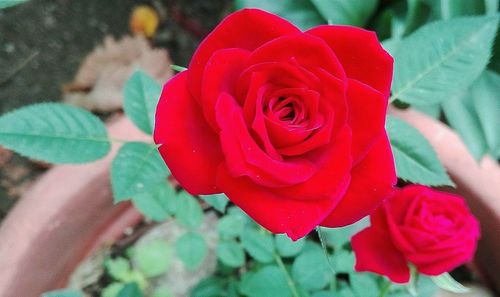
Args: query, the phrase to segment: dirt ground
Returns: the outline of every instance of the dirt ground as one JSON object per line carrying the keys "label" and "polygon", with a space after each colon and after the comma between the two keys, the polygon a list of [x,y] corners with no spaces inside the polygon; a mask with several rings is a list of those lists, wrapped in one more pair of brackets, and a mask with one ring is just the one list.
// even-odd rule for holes
{"label": "dirt ground", "polygon": [[[31,103],[61,100],[62,85],[71,81],[84,57],[108,35],[119,37],[129,34],[129,16],[134,6],[144,4],[152,5],[160,14],[160,26],[152,41],[155,46],[167,48],[174,62],[179,65],[187,65],[193,52],[200,41],[232,7],[232,0],[105,0],[31,0],[23,4],[0,11],[0,114]],[[44,171],[44,167],[33,163],[21,157],[6,152],[0,148],[0,219],[4,216],[18,198],[28,187],[35,177]]]}

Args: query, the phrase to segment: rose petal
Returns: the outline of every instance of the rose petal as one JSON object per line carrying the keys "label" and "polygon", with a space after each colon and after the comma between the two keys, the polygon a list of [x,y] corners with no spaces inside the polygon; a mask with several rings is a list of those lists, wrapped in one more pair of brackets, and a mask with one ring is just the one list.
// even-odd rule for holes
{"label": "rose petal", "polygon": [[393,59],[382,47],[375,33],[360,28],[348,26],[333,25],[324,25],[310,29],[307,33],[321,38],[330,46],[340,61],[346,73],[347,77],[352,78],[370,86],[382,93],[385,98],[389,96],[393,70]]}
{"label": "rose petal", "polygon": [[299,65],[309,70],[314,70],[320,68],[325,70],[337,77],[344,80],[346,76],[342,66],[330,47],[321,39],[308,34],[300,33],[280,37],[270,41],[253,51],[248,61],[249,65],[251,65],[268,62],[283,62],[290,63],[294,65]]}
{"label": "rose petal", "polygon": [[384,205],[386,204],[388,200],[393,199],[392,197],[394,197],[394,193],[398,191],[400,189],[394,188],[381,205],[374,210],[370,215],[370,225],[376,228],[381,229],[387,230],[389,228],[388,225],[386,216],[387,216]]}
{"label": "rose petal", "polygon": [[258,141],[261,147],[273,158],[277,160],[283,160],[281,156],[277,153],[276,149],[271,142],[265,124],[263,112],[263,97],[270,87],[266,82],[267,76],[260,72],[253,72],[250,77],[248,90],[243,106],[243,115],[248,126],[251,126],[256,135],[256,141]]}
{"label": "rose petal", "polygon": [[320,107],[324,121],[321,126],[314,130],[308,138],[301,142],[287,146],[276,149],[280,154],[288,156],[299,156],[311,151],[317,149],[334,141],[333,125],[334,121],[334,112],[330,106],[320,101]]}
{"label": "rose petal", "polygon": [[350,173],[352,161],[350,155],[350,129],[346,126],[337,136],[332,144],[323,147],[305,155],[309,160],[317,166],[316,174],[303,183],[288,187],[273,190],[278,196],[290,197],[294,199],[312,200],[321,199],[333,199],[337,203],[343,196],[349,184],[350,178]]}
{"label": "rose petal", "polygon": [[189,67],[189,87],[190,91],[195,98],[201,98],[201,82],[203,73],[207,62],[215,51],[225,48],[238,48],[252,51],[263,44],[278,37],[299,32],[301,31],[289,22],[277,16],[258,9],[244,9],[231,14],[222,21],[202,42],[194,54]]}
{"label": "rose petal", "polygon": [[385,121],[387,104],[387,100],[377,91],[355,80],[349,79],[348,82],[347,93],[349,113],[349,124],[352,130],[353,144],[353,159],[355,163],[363,159],[377,139],[385,132]]}
{"label": "rose petal", "polygon": [[477,240],[470,240],[468,241],[462,241],[460,246],[458,246],[454,249],[449,250],[445,252],[433,254],[431,253],[417,253],[407,256],[408,260],[416,266],[418,271],[424,274],[433,276],[442,274],[442,273],[450,271],[463,264],[472,260],[476,249]]}
{"label": "rose petal", "polygon": [[282,148],[278,150],[281,154],[289,156],[300,155],[317,148],[324,144],[331,143],[334,139],[339,131],[346,125],[346,112],[345,81],[340,80],[321,70],[316,73],[321,80],[322,84],[321,90],[320,109],[324,119],[324,122],[321,128],[316,130],[310,137],[303,142],[297,144]]}
{"label": "rose petal", "polygon": [[244,105],[248,95],[250,87],[254,82],[255,76],[257,76],[259,81],[272,86],[276,89],[281,88],[306,88],[315,89],[323,83],[311,72],[302,67],[281,62],[267,62],[249,66],[242,74],[238,80],[236,88],[237,93],[236,98],[241,105]]}
{"label": "rose petal", "polygon": [[257,104],[257,99],[264,99],[264,96],[268,96],[278,90],[284,90],[294,88],[308,89],[308,84],[318,79],[314,77],[310,73],[284,63],[263,63],[246,69],[244,73],[239,78],[237,88],[238,93],[236,97],[239,104],[243,106],[245,119],[248,125],[251,125],[254,120],[257,107],[262,111],[263,106],[267,101],[262,100],[260,105]]}
{"label": "rose petal", "polygon": [[[412,244],[407,238],[404,233],[400,232],[400,227],[397,223],[392,215],[392,212],[390,203],[384,203],[381,208],[385,214],[388,229],[391,235],[392,240],[394,244],[402,253],[406,254],[410,254],[416,251]],[[399,198],[392,198],[392,200]]]}
{"label": "rose petal", "polygon": [[221,94],[216,106],[216,111],[217,121],[221,130],[220,135],[221,146],[225,156],[227,165],[229,170],[233,176],[247,176],[252,179],[255,183],[266,186],[271,187],[289,186],[306,181],[316,172],[316,166],[311,162],[305,159],[298,159],[278,160],[274,159],[261,149],[250,135],[243,117],[242,109],[237,104],[235,99],[227,94]]}
{"label": "rose petal", "polygon": [[[434,263],[440,262],[444,263],[457,262],[457,258],[462,259],[466,253],[468,258],[472,256],[473,252],[465,252],[468,250],[467,246],[469,242],[467,241],[461,241],[458,245],[458,243],[453,247],[447,249],[435,250],[418,249],[415,253],[407,253],[407,259],[414,264],[418,266],[424,266],[431,265]],[[462,263],[458,263],[457,266]],[[446,272],[445,270],[440,272]]]}
{"label": "rose petal", "polygon": [[345,195],[334,210],[321,224],[322,226],[333,227],[341,227],[353,223],[372,212],[381,202],[391,194],[393,185],[397,182],[392,154],[387,136],[383,135],[373,146],[371,150],[365,158],[352,169],[351,174],[351,182]]}
{"label": "rose petal", "polygon": [[314,201],[287,199],[271,193],[268,189],[259,187],[249,179],[245,177],[237,178],[232,177],[228,170],[225,166],[220,166],[217,176],[217,186],[227,195],[229,199],[244,211],[259,224],[273,233],[285,233],[293,240],[300,239],[306,235],[322,221],[325,215],[330,212],[336,203],[334,200],[326,199]]}
{"label": "rose petal", "polygon": [[187,82],[188,70],[177,75],[166,83],[157,107],[154,137],[155,143],[160,144],[159,151],[174,176],[185,190],[192,194],[209,194],[220,193],[216,186],[214,173],[223,159],[218,138],[205,122],[200,108],[187,90]]}
{"label": "rose petal", "polygon": [[410,278],[410,272],[404,257],[391,242],[391,240],[388,234],[380,229],[369,227],[354,235],[351,240],[352,248],[355,254],[356,262],[355,267],[356,271],[368,271],[373,272],[387,276],[392,281],[396,283],[407,283]]}
{"label": "rose petal", "polygon": [[232,48],[230,49],[223,49],[214,53],[205,66],[205,71],[202,80],[201,106],[203,109],[204,115],[208,122],[215,131],[218,131],[218,128],[215,117],[215,105],[220,93],[225,92],[234,96],[236,82],[239,76],[244,69],[246,61],[249,55],[248,51],[241,49]]}
{"label": "rose petal", "polygon": [[[275,159],[283,160],[282,156],[278,154],[277,149],[284,146],[300,143],[315,130],[322,127],[322,123],[318,123],[316,127],[310,128],[308,124],[302,125],[294,125],[289,122],[285,122],[277,117],[273,112],[271,106],[266,106],[269,104],[264,102],[264,93],[267,93],[266,85],[264,85],[256,92],[254,86],[250,87],[249,98],[245,101],[244,112],[247,124],[252,111],[256,111],[254,117],[251,121],[252,132],[257,136],[266,152]],[[307,105],[308,113],[311,121],[319,122],[317,119],[318,99],[318,94],[310,90],[299,88],[285,88],[273,93],[273,97],[293,91],[296,96],[302,98],[300,104]],[[248,104],[254,104],[255,106],[249,108]],[[265,101],[269,101],[268,97]]]}
{"label": "rose petal", "polygon": [[400,232],[411,245],[417,249],[429,247],[437,243],[438,239],[433,235],[418,229],[413,228],[406,226],[400,226],[399,229]]}
{"label": "rose petal", "polygon": [[347,93],[348,79],[342,80],[335,77],[322,69],[318,69],[314,74],[321,80],[319,93],[321,93],[322,100],[329,104],[333,108],[334,114],[334,121],[333,128],[334,134],[342,128],[347,122],[348,118]]}

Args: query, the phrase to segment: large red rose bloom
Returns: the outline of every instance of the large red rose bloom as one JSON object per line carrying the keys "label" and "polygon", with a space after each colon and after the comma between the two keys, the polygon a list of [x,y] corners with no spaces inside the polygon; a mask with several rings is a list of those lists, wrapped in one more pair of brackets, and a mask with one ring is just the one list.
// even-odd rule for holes
{"label": "large red rose bloom", "polygon": [[334,227],[350,224],[369,214],[387,195],[396,181],[393,158],[384,127],[387,103],[392,76],[392,58],[383,50],[374,33],[353,27],[324,25],[302,32],[286,20],[260,10],[246,9],[234,13],[225,18],[201,44],[193,57],[188,69],[171,79],[164,87],[157,109],[154,137],[161,154],[172,173],[185,190],[192,194],[205,194],[224,193],[258,223],[274,233],[286,233],[293,239],[301,238],[318,225]]}

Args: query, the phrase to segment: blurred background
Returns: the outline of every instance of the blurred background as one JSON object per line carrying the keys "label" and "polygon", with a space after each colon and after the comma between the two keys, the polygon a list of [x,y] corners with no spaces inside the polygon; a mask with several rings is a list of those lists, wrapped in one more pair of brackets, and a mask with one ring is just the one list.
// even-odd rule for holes
{"label": "blurred background", "polygon": [[[199,41],[232,9],[232,0],[203,1],[199,0],[153,0],[149,1],[129,0],[87,0],[83,1],[67,0],[34,0],[0,10],[0,114],[31,103],[63,100],[73,94],[82,98],[98,83],[100,91],[95,95],[104,107],[85,105],[87,98],[75,99],[83,105],[106,115],[119,109],[120,104],[106,103],[107,99],[115,102],[121,95],[121,89],[133,67],[147,67],[150,74],[161,77],[161,71],[171,71],[164,56],[168,56],[178,65],[186,66]],[[4,216],[37,174],[44,170],[44,164],[35,164],[11,154],[0,148],[0,218]],[[107,48],[82,65],[84,61],[96,47],[102,47],[106,40]],[[134,9],[146,4],[147,10],[138,16],[132,21]],[[152,47],[165,49],[161,54],[154,53]],[[72,84],[78,72],[80,81]],[[105,80],[98,81],[103,75]]]}

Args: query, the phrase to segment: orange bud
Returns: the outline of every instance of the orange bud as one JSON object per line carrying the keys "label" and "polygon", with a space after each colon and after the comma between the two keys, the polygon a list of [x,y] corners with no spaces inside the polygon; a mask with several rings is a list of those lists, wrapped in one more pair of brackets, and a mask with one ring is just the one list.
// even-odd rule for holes
{"label": "orange bud", "polygon": [[154,9],[149,6],[145,5],[139,5],[141,6],[136,6],[133,10],[130,20],[130,25],[131,31],[135,34],[141,34],[147,37],[152,37],[155,33],[157,29],[159,22],[159,17],[157,13]]}

